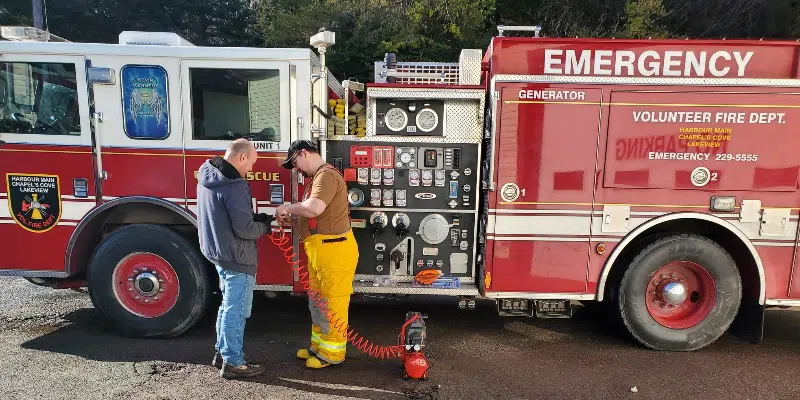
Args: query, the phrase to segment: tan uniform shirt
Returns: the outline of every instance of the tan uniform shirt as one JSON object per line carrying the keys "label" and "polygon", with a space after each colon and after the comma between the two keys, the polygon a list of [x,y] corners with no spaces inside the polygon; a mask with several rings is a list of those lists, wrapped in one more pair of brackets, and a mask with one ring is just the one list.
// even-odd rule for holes
{"label": "tan uniform shirt", "polygon": [[[315,175],[310,187],[306,189],[303,200],[310,198],[316,198],[326,203],[327,207],[321,214],[316,217],[318,234],[337,235],[346,233],[350,228],[349,208],[346,183],[338,171],[328,166],[320,169]],[[308,218],[299,217],[301,241],[310,236]]]}

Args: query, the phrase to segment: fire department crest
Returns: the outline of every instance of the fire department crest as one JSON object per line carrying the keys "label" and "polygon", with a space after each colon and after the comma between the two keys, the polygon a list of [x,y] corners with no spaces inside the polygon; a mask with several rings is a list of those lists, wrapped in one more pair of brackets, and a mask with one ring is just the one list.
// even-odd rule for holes
{"label": "fire department crest", "polygon": [[27,230],[34,233],[41,233],[49,231],[59,222],[61,214],[61,201],[59,179],[57,175],[6,173],[8,202],[11,215],[18,225]]}

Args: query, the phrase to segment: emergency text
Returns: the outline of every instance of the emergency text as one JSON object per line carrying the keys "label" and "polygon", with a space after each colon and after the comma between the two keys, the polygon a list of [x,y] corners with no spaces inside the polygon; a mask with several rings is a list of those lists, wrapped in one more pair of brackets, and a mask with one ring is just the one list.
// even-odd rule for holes
{"label": "emergency text", "polygon": [[628,50],[582,50],[544,49],[544,74],[573,75],[640,76],[649,77],[659,76],[668,77],[703,77],[707,76],[720,77],[743,77],[754,52],[727,51],[723,50],[711,52],[707,51],[688,51],[672,50],[662,51],[649,50],[639,53]]}

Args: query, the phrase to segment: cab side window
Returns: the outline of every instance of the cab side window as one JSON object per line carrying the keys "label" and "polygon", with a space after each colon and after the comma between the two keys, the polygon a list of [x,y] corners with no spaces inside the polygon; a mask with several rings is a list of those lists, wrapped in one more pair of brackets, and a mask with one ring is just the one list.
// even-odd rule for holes
{"label": "cab side window", "polygon": [[75,65],[70,63],[6,62],[0,62],[0,133],[55,135],[80,135],[80,116]]}
{"label": "cab side window", "polygon": [[243,137],[255,141],[280,141],[281,134],[280,127],[281,108],[280,99],[280,74],[279,70],[261,69],[229,69],[207,68],[190,68],[191,95],[193,130],[193,140],[232,140]]}

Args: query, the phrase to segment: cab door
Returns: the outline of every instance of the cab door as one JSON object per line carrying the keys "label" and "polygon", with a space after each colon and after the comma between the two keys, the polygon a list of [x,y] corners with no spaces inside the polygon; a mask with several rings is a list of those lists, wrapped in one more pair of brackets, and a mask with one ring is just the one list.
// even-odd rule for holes
{"label": "cab door", "polygon": [[[281,60],[192,59],[181,61],[185,160],[187,206],[193,213],[197,213],[197,171],[205,161],[216,156],[222,156],[230,143],[237,138],[246,138],[252,141],[258,150],[259,157],[252,172],[245,176],[250,185],[254,211],[274,215],[278,205],[292,201],[293,186],[290,172],[280,167],[293,137],[291,125],[295,108],[290,99],[290,83],[293,74],[289,62]],[[290,290],[293,283],[292,268],[280,250],[266,236],[258,240],[259,264],[256,279],[257,285],[268,285],[270,290]],[[293,235],[290,228],[286,235]]]}
{"label": "cab door", "polygon": [[79,56],[15,54],[16,43],[0,43],[0,179],[0,252],[3,256],[0,262],[0,274],[36,277],[64,277],[71,273],[65,269],[64,254],[70,236],[81,219],[94,205],[95,190],[85,60]]}
{"label": "cab door", "polygon": [[185,207],[185,177],[183,172],[182,123],[180,104],[180,71],[178,59],[169,57],[123,56],[117,55],[91,55],[90,60],[92,67],[106,69],[114,77],[107,82],[92,82],[95,112],[103,118],[96,121],[96,132],[101,150],[98,157],[103,170],[100,190],[105,201],[128,196],[148,196],[164,199]]}

